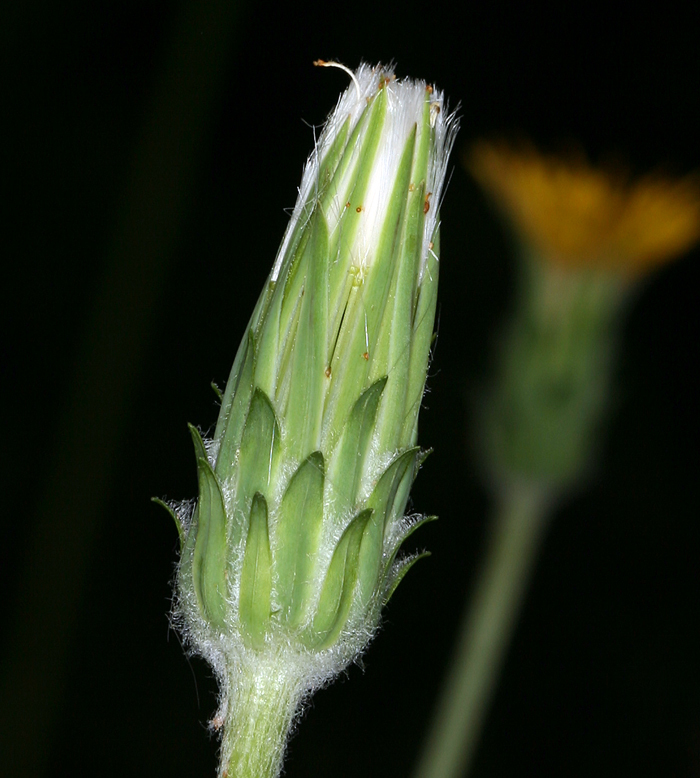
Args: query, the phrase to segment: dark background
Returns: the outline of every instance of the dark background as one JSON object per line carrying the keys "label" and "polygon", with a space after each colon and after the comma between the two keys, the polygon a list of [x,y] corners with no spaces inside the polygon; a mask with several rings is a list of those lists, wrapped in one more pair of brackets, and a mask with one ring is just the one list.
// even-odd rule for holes
{"label": "dark background", "polygon": [[[178,537],[166,514],[148,501],[152,494],[184,499],[196,494],[195,466],[185,422],[209,427],[217,416],[210,380],[223,385],[250,313],[276,253],[314,133],[348,82],[344,73],[311,67],[319,56],[348,64],[396,60],[398,73],[434,81],[461,107],[462,126],[443,212],[439,338],[422,416],[421,443],[435,449],[415,485],[413,509],[440,515],[414,541],[433,552],[402,583],[360,668],[315,697],[290,745],[286,775],[404,776],[410,773],[478,556],[489,507],[470,451],[470,403],[489,365],[490,345],[510,297],[512,262],[502,230],[458,162],[460,149],[484,133],[528,136],[547,149],[582,147],[594,161],[623,160],[635,174],[659,167],[676,175],[700,168],[700,70],[698,15],[669,6],[651,14],[573,5],[560,12],[498,2],[450,5],[300,4],[109,2],[9,3],[0,19],[4,199],[2,340],[3,430],[1,580],[2,584],[0,774],[11,776],[214,776],[217,751],[204,726],[214,710],[214,685],[205,663],[185,658],[167,619]],[[563,506],[552,523],[475,764],[473,776],[700,776],[699,499],[696,420],[699,253],[697,249],[657,274],[641,292],[625,329],[613,416],[590,487]]]}

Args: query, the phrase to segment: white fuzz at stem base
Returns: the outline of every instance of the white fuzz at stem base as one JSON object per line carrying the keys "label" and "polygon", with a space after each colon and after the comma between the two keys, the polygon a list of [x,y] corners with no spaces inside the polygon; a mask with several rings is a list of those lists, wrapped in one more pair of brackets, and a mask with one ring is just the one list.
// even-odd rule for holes
{"label": "white fuzz at stem base", "polygon": [[297,673],[285,665],[285,657],[275,656],[270,657],[258,656],[254,661],[238,668],[238,672],[228,674],[232,687],[229,696],[229,706],[226,716],[219,773],[219,778],[275,778],[279,775],[288,735],[296,712],[304,696],[304,688],[300,687]]}

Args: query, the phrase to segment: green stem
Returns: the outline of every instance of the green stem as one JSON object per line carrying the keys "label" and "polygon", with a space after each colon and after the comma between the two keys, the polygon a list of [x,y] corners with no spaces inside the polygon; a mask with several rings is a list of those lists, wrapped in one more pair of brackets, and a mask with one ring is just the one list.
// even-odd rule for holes
{"label": "green stem", "polygon": [[280,772],[288,735],[295,713],[302,698],[304,688],[297,674],[282,661],[259,654],[258,660],[237,668],[230,674],[231,687],[222,746],[222,756],[218,778],[277,778]]}
{"label": "green stem", "polygon": [[520,484],[498,494],[498,508],[483,566],[473,594],[463,616],[451,664],[439,698],[431,729],[425,743],[414,778],[455,778],[466,775],[473,757],[499,672],[516,623],[519,609],[537,553],[552,501],[550,491],[531,484]]}

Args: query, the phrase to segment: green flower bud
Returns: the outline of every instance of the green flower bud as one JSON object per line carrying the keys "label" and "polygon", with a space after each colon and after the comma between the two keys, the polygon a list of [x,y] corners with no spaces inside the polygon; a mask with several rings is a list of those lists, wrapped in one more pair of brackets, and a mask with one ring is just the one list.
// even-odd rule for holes
{"label": "green flower bud", "polygon": [[[190,643],[213,664],[222,681],[222,717],[243,741],[241,717],[257,716],[243,702],[270,694],[289,699],[283,715],[288,723],[301,697],[339,671],[364,648],[376,628],[381,609],[415,558],[396,559],[401,542],[426,518],[404,517],[409,490],[424,455],[417,445],[417,424],[433,334],[438,274],[438,208],[456,123],[446,112],[442,94],[422,82],[398,81],[388,69],[361,65],[330,118],[306,167],[295,210],[237,355],[223,397],[213,441],[204,441],[192,427],[199,477],[199,500],[191,518],[179,511],[183,547],[177,580],[180,619]],[[236,775],[264,768],[227,734],[222,769]]]}

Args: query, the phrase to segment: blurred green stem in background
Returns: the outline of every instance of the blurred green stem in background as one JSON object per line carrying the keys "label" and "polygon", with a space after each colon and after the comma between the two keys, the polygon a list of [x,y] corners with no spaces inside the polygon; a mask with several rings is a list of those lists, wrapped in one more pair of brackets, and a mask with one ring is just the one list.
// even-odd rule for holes
{"label": "blurred green stem in background", "polygon": [[496,498],[498,507],[491,526],[484,562],[460,626],[449,667],[443,682],[443,689],[415,778],[449,778],[464,774],[474,755],[492,694],[508,647],[550,512],[551,496],[546,489],[524,482],[500,492]]}
{"label": "blurred green stem in background", "polygon": [[82,593],[93,548],[113,485],[112,477],[128,424],[132,396],[146,349],[161,288],[199,168],[212,112],[220,92],[241,3],[228,0],[182,3],[155,75],[152,93],[121,202],[115,234],[106,257],[101,281],[75,357],[76,364],[57,424],[57,436],[45,482],[40,485],[22,573],[0,680],[0,760],[5,775],[38,777],[47,773],[65,683],[74,629],[79,617]]}

